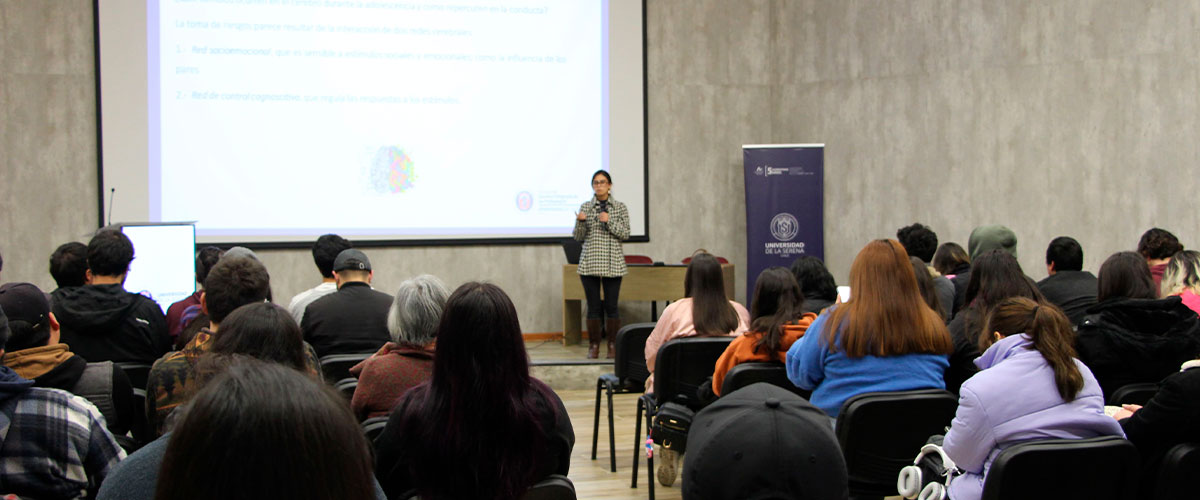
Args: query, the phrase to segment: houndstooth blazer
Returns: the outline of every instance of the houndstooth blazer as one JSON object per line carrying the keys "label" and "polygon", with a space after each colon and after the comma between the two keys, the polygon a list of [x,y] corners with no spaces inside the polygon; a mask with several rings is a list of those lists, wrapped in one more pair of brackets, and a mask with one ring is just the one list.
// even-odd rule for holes
{"label": "houndstooth blazer", "polygon": [[584,242],[577,274],[588,276],[609,277],[620,277],[628,274],[620,241],[628,239],[630,232],[630,224],[628,210],[624,204],[616,200],[610,195],[608,202],[609,223],[599,222],[599,201],[594,197],[581,205],[580,211],[588,216],[585,221],[576,221],[573,233],[573,239]]}

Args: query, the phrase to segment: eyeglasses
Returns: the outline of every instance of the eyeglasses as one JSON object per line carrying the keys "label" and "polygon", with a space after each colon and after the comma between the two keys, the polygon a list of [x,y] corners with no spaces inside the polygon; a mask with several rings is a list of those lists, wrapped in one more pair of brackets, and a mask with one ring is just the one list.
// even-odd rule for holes
{"label": "eyeglasses", "polygon": [[593,180],[591,184],[595,186],[596,185],[604,185],[609,184],[609,181],[602,179],[600,180]]}

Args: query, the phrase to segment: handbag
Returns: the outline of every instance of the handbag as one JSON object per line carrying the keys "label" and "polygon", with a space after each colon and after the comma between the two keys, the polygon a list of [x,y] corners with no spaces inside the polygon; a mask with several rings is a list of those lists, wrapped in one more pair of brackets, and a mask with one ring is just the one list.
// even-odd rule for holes
{"label": "handbag", "polygon": [[687,434],[696,412],[682,404],[669,401],[660,407],[651,426],[651,437],[654,443],[659,444],[662,448],[682,453],[686,450]]}

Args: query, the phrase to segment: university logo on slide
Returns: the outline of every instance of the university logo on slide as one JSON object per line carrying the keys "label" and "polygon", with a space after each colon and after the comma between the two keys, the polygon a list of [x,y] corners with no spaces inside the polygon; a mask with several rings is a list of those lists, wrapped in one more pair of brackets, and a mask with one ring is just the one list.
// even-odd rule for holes
{"label": "university logo on slide", "polygon": [[770,223],[770,230],[773,237],[780,241],[790,241],[797,235],[799,227],[798,221],[793,215],[783,212],[774,216]]}
{"label": "university logo on slide", "polygon": [[532,194],[527,191],[523,191],[518,194],[516,200],[517,208],[522,211],[527,211],[531,208],[533,203],[533,199]]}

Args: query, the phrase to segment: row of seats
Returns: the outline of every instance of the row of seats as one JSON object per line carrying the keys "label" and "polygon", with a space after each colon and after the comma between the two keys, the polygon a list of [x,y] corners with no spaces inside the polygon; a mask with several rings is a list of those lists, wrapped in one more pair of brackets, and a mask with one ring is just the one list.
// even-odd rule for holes
{"label": "row of seats", "polygon": [[[946,390],[921,390],[890,393],[861,394],[846,401],[836,421],[836,435],[847,463],[850,496],[889,496],[897,494],[896,477],[931,435],[944,433],[957,410],[957,398]],[[1136,486],[1141,472],[1137,450],[1125,439],[1110,436],[1081,440],[1053,440],[1026,442],[1006,449],[993,464],[985,484],[983,499],[1020,498],[1129,498],[1137,496]],[[648,430],[658,410],[668,402],[680,403],[698,411],[704,404],[697,399],[698,387],[709,382],[715,362],[731,341],[731,336],[676,339],[662,346],[657,357],[654,391],[638,397],[631,487],[636,488],[643,436],[641,429],[643,415]],[[614,373],[601,376],[597,382],[591,459],[596,460],[602,392],[607,394],[611,472],[616,472],[612,394],[641,392],[648,375],[643,350],[654,323],[625,325],[617,334]],[[1190,472],[1200,470],[1200,444],[1183,444],[1171,449],[1160,472],[1155,499],[1186,498],[1200,489],[1200,479]],[[788,380],[783,365],[776,363],[747,363],[734,367],[727,375],[722,387],[722,395],[755,383],[766,382],[808,397]],[[1144,404],[1158,387],[1154,384],[1131,384],[1112,394],[1109,404]],[[649,499],[654,500],[654,482],[651,476],[648,481]],[[652,453],[646,460],[650,471],[654,465]]]}

